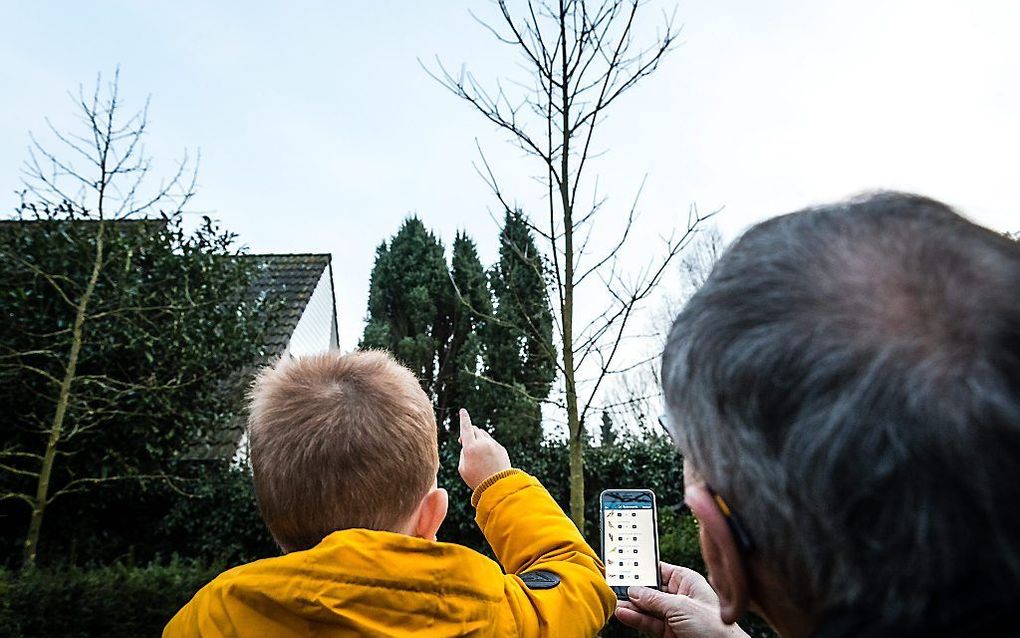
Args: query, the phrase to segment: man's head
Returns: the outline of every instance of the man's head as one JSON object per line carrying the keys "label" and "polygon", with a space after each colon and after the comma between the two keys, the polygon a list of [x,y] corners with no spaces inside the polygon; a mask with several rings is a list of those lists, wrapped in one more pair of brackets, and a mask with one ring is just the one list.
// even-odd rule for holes
{"label": "man's head", "polygon": [[431,405],[412,373],[383,352],[369,351],[348,354],[330,353],[294,359],[285,358],[258,374],[251,395],[248,430],[251,460],[259,507],[273,537],[285,552],[311,548],[333,531],[351,528],[386,530],[433,538],[446,512],[446,493],[435,486],[438,463],[436,423]]}
{"label": "man's head", "polygon": [[[702,523],[703,550],[723,599],[724,617],[733,618],[764,595],[755,588],[763,575],[783,588],[791,604],[815,618],[842,610],[862,609],[891,623],[913,623],[923,616],[954,613],[958,591],[1014,591],[1020,581],[1020,244],[969,222],[939,202],[911,195],[884,193],[775,218],[753,227],[724,254],[705,284],[676,319],[664,352],[662,376],[670,422],[692,474],[686,496]],[[722,497],[754,544],[751,549],[741,548],[713,492]]]}

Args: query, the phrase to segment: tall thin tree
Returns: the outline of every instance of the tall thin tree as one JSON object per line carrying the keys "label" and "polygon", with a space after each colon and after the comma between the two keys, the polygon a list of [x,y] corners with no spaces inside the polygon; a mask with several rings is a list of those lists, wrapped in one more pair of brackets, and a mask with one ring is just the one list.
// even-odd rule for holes
{"label": "tall thin tree", "polygon": [[443,387],[437,402],[437,413],[446,420],[447,431],[457,431],[458,426],[457,415],[459,408],[467,408],[480,424],[484,424],[486,385],[479,375],[483,368],[483,342],[482,335],[487,317],[491,314],[491,300],[484,269],[478,256],[475,244],[466,233],[458,232],[452,245],[450,277],[458,294],[462,296],[463,303],[454,302],[452,313],[452,329],[440,371]]}
{"label": "tall thin tree", "polygon": [[450,329],[450,312],[452,293],[442,242],[416,217],[412,216],[405,220],[396,234],[377,248],[375,262],[371,276],[368,305],[368,319],[361,346],[388,349],[417,375],[427,393],[435,395],[436,361],[444,347]]}
{"label": "tall thin tree", "polygon": [[489,415],[502,442],[515,449],[536,447],[543,440],[542,405],[549,395],[556,372],[556,350],[550,346],[553,342],[553,318],[547,289],[546,268],[526,219],[520,211],[506,211],[499,237],[499,261],[489,270],[489,281],[495,306],[483,332],[486,384],[481,385],[484,394],[489,400]]}
{"label": "tall thin tree", "polygon": [[[685,245],[702,217],[693,206],[685,226],[665,239],[662,254],[629,278],[618,263],[634,224],[636,202],[615,217],[619,223],[611,231],[606,225],[606,199],[598,194],[590,164],[596,156],[596,135],[609,109],[642,80],[655,72],[676,43],[678,29],[669,15],[648,46],[639,45],[637,19],[645,2],[638,0],[528,0],[512,9],[508,0],[496,0],[499,16],[495,24],[478,20],[498,41],[514,50],[527,78],[499,83],[489,90],[466,69],[454,75],[440,62],[429,73],[456,96],[467,102],[539,166],[548,211],[544,223],[532,222],[531,229],[541,238],[551,269],[559,357],[556,364],[563,381],[563,402],[569,438],[570,515],[579,528],[584,529],[584,479],[585,419],[597,404],[605,378],[621,368],[618,358],[631,319]],[[505,210],[516,209],[483,151],[479,171]],[[579,313],[578,298],[587,284],[597,282],[608,301],[592,313]],[[592,235],[609,237],[609,248],[598,254],[588,246]]]}

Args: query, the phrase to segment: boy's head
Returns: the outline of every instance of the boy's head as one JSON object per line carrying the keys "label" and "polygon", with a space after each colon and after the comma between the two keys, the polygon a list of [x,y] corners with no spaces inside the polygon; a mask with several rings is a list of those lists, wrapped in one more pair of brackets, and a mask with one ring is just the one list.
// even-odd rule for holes
{"label": "boy's head", "polygon": [[251,393],[248,430],[254,481],[260,510],[273,537],[285,552],[311,548],[333,531],[354,528],[392,531],[433,538],[446,512],[446,493],[435,488],[438,463],[436,423],[431,404],[412,373],[382,351],[364,351],[344,355],[328,353],[295,359],[285,358],[258,374]]}

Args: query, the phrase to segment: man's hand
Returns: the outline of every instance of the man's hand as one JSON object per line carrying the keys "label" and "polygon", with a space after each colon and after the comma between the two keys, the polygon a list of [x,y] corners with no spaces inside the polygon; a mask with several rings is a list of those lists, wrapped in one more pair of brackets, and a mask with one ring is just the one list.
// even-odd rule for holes
{"label": "man's hand", "polygon": [[464,408],[459,411],[460,425],[460,440],[462,447],[459,464],[459,472],[466,484],[473,490],[487,478],[501,471],[512,468],[506,449],[492,438],[486,431],[472,425],[469,414]]}
{"label": "man's hand", "polygon": [[698,638],[748,638],[746,634],[736,625],[725,625],[720,618],[718,596],[706,580],[694,570],[660,562],[660,566],[665,592],[643,587],[630,587],[628,601],[619,602],[615,615],[621,622],[644,632],[665,638],[685,637]]}

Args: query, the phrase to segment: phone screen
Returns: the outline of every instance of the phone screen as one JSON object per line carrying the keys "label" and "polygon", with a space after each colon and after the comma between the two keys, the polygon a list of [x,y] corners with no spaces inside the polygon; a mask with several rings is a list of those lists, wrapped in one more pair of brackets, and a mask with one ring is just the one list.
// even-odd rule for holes
{"label": "phone screen", "polygon": [[607,490],[601,494],[602,543],[607,582],[619,596],[626,598],[627,587],[635,585],[653,587],[659,587],[659,568],[655,503],[654,494],[649,490]]}

